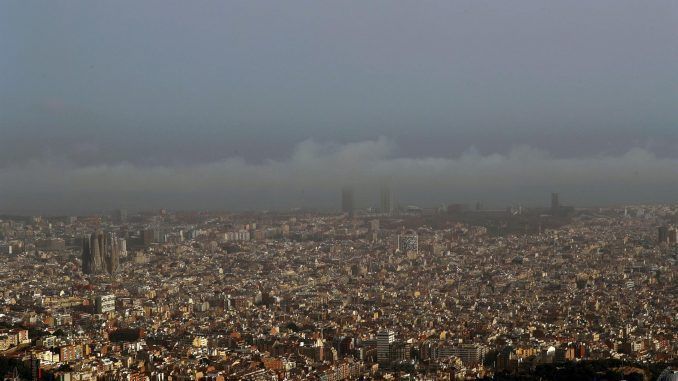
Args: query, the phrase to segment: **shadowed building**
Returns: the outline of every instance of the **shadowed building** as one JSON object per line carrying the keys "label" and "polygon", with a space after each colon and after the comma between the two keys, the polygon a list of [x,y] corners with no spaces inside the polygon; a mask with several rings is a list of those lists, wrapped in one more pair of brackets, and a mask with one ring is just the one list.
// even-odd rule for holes
{"label": "shadowed building", "polygon": [[551,196],[551,210],[552,214],[556,214],[560,211],[559,194],[560,193],[552,193]]}
{"label": "shadowed building", "polygon": [[128,217],[127,210],[123,209],[119,209],[115,211],[114,216],[114,220],[118,223],[125,223],[127,220],[127,215]]}
{"label": "shadowed building", "polygon": [[395,341],[395,334],[392,330],[382,329],[377,334],[377,359],[380,364],[387,364],[390,359],[390,348],[391,344]]}
{"label": "shadowed building", "polygon": [[390,188],[385,185],[380,188],[380,213],[390,215],[392,210],[391,195]]}
{"label": "shadowed building", "polygon": [[344,187],[342,190],[342,200],[341,198],[342,203],[341,205],[342,209],[341,209],[343,213],[347,213],[349,216],[353,216],[354,210],[354,196],[353,189],[349,187]]}

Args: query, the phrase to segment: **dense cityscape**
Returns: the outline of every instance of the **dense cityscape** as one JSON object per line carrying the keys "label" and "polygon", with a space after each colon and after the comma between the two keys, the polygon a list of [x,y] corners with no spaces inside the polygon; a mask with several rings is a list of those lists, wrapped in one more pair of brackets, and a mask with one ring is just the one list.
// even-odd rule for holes
{"label": "dense cityscape", "polygon": [[551,205],[543,208],[510,207],[505,210],[485,210],[481,203],[471,206],[455,204],[431,208],[393,206],[389,188],[380,189],[378,207],[355,209],[352,188],[341,189],[341,212],[292,211],[247,213],[158,211],[132,213],[120,209],[104,215],[53,217],[3,217],[0,223],[0,365],[7,381],[30,380],[226,381],[231,380],[429,380],[506,379],[562,369],[563,364],[609,364],[592,375],[600,379],[645,379],[674,377],[678,355],[678,228],[678,206],[650,205],[579,209],[560,205],[559,194],[551,194]]}
{"label": "dense cityscape", "polygon": [[0,0],[0,381],[678,381],[678,0],[578,0],[556,1],[409,0],[343,1]]}

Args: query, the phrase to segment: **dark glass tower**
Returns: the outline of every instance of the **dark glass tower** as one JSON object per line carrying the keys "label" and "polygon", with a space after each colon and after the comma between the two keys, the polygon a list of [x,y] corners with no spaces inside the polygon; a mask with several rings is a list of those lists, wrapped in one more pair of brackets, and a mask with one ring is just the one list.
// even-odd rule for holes
{"label": "dark glass tower", "polygon": [[353,189],[349,187],[344,187],[342,190],[341,207],[342,213],[346,213],[350,216],[353,216],[354,210],[354,196]]}
{"label": "dark glass tower", "polygon": [[388,215],[392,214],[391,213],[392,207],[391,194],[390,189],[387,185],[383,185],[380,190],[380,213]]}

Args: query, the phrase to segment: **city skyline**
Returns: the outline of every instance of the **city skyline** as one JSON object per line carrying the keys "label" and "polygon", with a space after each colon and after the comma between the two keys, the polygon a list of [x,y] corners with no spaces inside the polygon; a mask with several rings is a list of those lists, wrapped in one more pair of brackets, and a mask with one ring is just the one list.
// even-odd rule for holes
{"label": "city skyline", "polygon": [[386,178],[390,179],[389,187],[400,204],[430,207],[452,203],[474,204],[479,201],[488,208],[502,208],[516,204],[534,207],[544,205],[546,193],[556,191],[566,194],[569,204],[583,207],[676,202],[675,191],[678,187],[678,160],[658,157],[642,149],[633,150],[620,157],[604,156],[588,159],[560,159],[527,147],[517,147],[507,155],[481,155],[472,149],[456,159],[429,158],[423,159],[390,158],[394,143],[383,138],[373,141],[336,146],[307,141],[299,145],[294,155],[288,161],[254,164],[235,159],[216,165],[172,168],[163,166],[143,169],[122,165],[112,167],[4,169],[0,175],[8,179],[0,184],[0,214],[43,214],[47,215],[100,213],[116,209],[145,210],[171,207],[177,210],[276,210],[280,211],[298,208],[330,211],[340,209],[336,194],[337,190],[349,183],[355,188],[355,204],[357,208],[380,207],[379,190]]}

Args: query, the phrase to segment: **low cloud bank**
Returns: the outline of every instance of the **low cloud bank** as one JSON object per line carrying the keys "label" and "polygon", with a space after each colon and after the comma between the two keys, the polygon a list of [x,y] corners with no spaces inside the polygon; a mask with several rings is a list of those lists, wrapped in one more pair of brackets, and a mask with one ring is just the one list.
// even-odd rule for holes
{"label": "low cloud bank", "polygon": [[0,169],[0,212],[51,213],[80,213],[122,207],[133,209],[169,208],[188,209],[283,209],[291,207],[313,207],[327,209],[338,207],[340,188],[349,184],[355,188],[358,207],[377,205],[380,184],[389,184],[396,200],[404,204],[434,205],[442,203],[483,201],[487,205],[500,207],[512,203],[531,205],[547,204],[549,191],[559,191],[563,199],[571,204],[583,205],[644,202],[673,202],[678,194],[678,159],[658,157],[645,149],[635,148],[621,155],[572,158],[556,158],[543,151],[528,147],[516,147],[506,154],[481,154],[471,149],[458,156],[410,158],[397,157],[398,147],[394,142],[385,138],[341,145],[305,141],[298,144],[290,157],[284,160],[253,163],[237,158],[203,164],[167,166],[138,166],[127,163],[86,166],[77,166],[65,161],[36,161]]}

